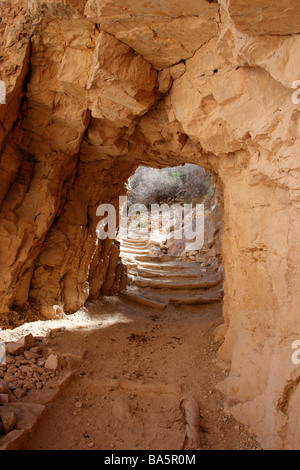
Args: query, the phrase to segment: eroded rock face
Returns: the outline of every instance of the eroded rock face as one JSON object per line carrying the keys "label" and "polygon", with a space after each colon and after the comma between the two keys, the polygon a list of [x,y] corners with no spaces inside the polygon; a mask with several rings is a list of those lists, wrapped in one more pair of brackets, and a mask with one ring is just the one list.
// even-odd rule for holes
{"label": "eroded rock face", "polygon": [[137,0],[119,0],[112,2],[108,0],[103,1],[89,0],[85,8],[85,16],[93,22],[99,25],[101,29],[110,33],[118,39],[131,47],[159,70],[166,68],[192,56],[200,47],[217,34],[218,5],[213,2],[189,0],[183,4],[180,0],[154,0],[150,2],[141,2]]}
{"label": "eroded rock face", "polygon": [[36,302],[46,315],[53,315],[53,305],[73,313],[91,296],[117,291],[123,277],[118,261],[118,247],[111,240],[103,243],[96,238],[96,207],[103,202],[117,204],[124,182],[140,164],[159,167],[196,162],[214,173],[224,206],[222,247],[225,273],[224,342],[220,350],[220,364],[230,369],[230,375],[219,387],[228,396],[228,409],[255,432],[265,448],[299,448],[299,367],[291,362],[293,340],[299,339],[299,240],[300,218],[299,157],[300,107],[292,102],[292,82],[300,80],[299,47],[299,1],[293,0],[247,2],[243,0],[191,0],[184,2],[123,0],[114,2],[89,0],[31,1],[14,0],[1,3],[1,54],[0,77],[7,85],[7,105],[0,105],[0,313],[6,314],[14,305],[23,306],[28,300]]}

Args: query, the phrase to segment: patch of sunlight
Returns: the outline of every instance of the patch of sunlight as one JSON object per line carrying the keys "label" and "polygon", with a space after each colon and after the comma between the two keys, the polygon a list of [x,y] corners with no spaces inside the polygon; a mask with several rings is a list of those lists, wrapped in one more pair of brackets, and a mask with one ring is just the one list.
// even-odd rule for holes
{"label": "patch of sunlight", "polygon": [[[0,340],[5,341],[16,341],[23,336],[31,333],[33,336],[44,337],[49,337],[52,330],[71,331],[82,330],[89,331],[111,327],[113,325],[133,322],[125,314],[117,311],[110,313],[105,312],[102,305],[97,308],[92,308],[93,312],[92,313],[88,307],[83,307],[75,313],[70,315],[63,314],[60,318],[45,321],[39,320],[34,322],[26,323],[12,330],[4,330],[0,329]],[[93,311],[98,309],[98,313]]]}

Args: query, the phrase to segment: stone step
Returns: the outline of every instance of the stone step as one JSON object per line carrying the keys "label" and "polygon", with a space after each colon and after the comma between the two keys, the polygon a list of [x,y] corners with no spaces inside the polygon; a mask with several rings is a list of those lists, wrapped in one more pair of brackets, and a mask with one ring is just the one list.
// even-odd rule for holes
{"label": "stone step", "polygon": [[129,242],[141,242],[141,241],[145,242],[149,240],[149,238],[148,234],[144,233],[146,234],[136,235],[132,234],[127,237],[122,239],[123,240]]}
{"label": "stone step", "polygon": [[139,295],[134,294],[126,292],[120,292],[119,295],[127,300],[129,300],[142,305],[158,310],[164,310],[167,306],[169,304],[152,300]]}
{"label": "stone step", "polygon": [[177,259],[177,257],[175,256],[169,255],[151,256],[139,255],[135,257],[136,260],[140,262],[154,262],[152,261],[159,263],[163,262],[176,261]]}
{"label": "stone step", "polygon": [[121,251],[123,249],[140,250],[149,250],[149,249],[148,245],[139,245],[121,244],[120,247]]}
{"label": "stone step", "polygon": [[126,245],[135,246],[146,245],[144,246],[148,245],[148,239],[146,240],[121,240],[120,243],[121,246]]}
{"label": "stone step", "polygon": [[197,272],[192,273],[184,272],[165,272],[153,270],[143,269],[138,268],[137,270],[138,276],[145,278],[149,278],[170,279],[182,278],[187,279],[197,279],[201,278],[201,273]]}
{"label": "stone step", "polygon": [[207,291],[202,289],[184,290],[179,289],[175,291],[171,289],[162,290],[150,288],[140,288],[134,285],[129,285],[126,292],[132,296],[144,299],[151,302],[155,302],[159,304],[175,305],[182,306],[207,304],[219,302],[223,300],[223,291],[217,287],[211,289]]}
{"label": "stone step", "polygon": [[128,260],[127,260],[125,265],[127,268],[128,273],[131,269],[136,269],[134,268],[138,269],[138,263],[134,262],[135,261],[131,259],[130,261]]}
{"label": "stone step", "polygon": [[141,240],[137,238],[133,239],[128,238],[121,242],[121,257],[127,258],[126,265],[128,269],[129,284],[126,291],[124,291],[120,294],[122,297],[141,305],[158,310],[164,310],[169,304],[180,306],[213,304],[221,301],[223,297],[220,293],[218,287],[220,283],[220,278],[217,279],[214,271],[208,271],[202,267],[201,263],[180,260],[175,256],[163,254],[156,256],[150,256],[148,248],[148,239]]}
{"label": "stone step", "polygon": [[195,269],[195,264],[194,262],[192,266],[190,265],[184,265],[183,263],[169,262],[171,263],[165,262],[151,262],[153,263],[145,262],[139,262],[133,261],[134,266],[138,266],[142,269],[146,268],[147,269],[161,271],[165,271],[163,270],[170,271],[179,270],[183,272],[192,268]]}
{"label": "stone step", "polygon": [[129,248],[125,248],[121,247],[121,254],[124,253],[126,253],[136,255],[147,255],[149,252],[149,250],[139,249],[137,248],[133,249]]}
{"label": "stone step", "polygon": [[172,298],[169,299],[169,303],[173,305],[179,305],[177,306],[188,305],[211,304],[219,302],[222,300],[222,296],[215,296],[207,297],[199,296],[201,297],[196,297],[191,299],[183,298],[182,299]]}
{"label": "stone step", "polygon": [[175,282],[166,280],[162,281],[157,281],[152,279],[136,278],[132,282],[138,287],[144,288],[161,289],[182,289],[186,290],[195,289],[210,289],[216,286],[220,283],[220,279],[203,282],[205,281],[187,282]]}

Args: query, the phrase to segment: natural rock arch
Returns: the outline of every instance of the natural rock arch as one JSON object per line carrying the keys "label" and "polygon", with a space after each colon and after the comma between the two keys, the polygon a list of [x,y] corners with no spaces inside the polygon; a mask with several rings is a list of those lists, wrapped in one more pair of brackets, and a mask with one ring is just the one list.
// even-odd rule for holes
{"label": "natural rock arch", "polygon": [[299,46],[300,19],[298,0],[275,3],[268,0],[250,6],[242,0],[198,1],[178,2],[101,1],[52,1],[47,2],[14,0],[1,5],[2,57],[1,78],[7,86],[7,104],[0,107],[0,240],[0,273],[1,313],[6,313],[15,305],[22,307],[29,298],[38,302],[44,314],[53,313],[53,304],[70,312],[79,308],[89,296],[98,296],[101,290],[116,292],[122,275],[118,262],[118,249],[114,244],[97,242],[95,230],[97,224],[96,207],[103,202],[116,204],[124,183],[139,164],[159,167],[195,162],[214,173],[224,204],[223,231],[223,260],[226,273],[223,342],[219,355],[221,365],[230,369],[230,375],[219,387],[227,395],[230,411],[255,431],[266,448],[299,448],[299,369],[291,362],[292,342],[300,336],[299,303],[299,109],[291,100],[291,85],[300,75],[299,65],[293,61]]}

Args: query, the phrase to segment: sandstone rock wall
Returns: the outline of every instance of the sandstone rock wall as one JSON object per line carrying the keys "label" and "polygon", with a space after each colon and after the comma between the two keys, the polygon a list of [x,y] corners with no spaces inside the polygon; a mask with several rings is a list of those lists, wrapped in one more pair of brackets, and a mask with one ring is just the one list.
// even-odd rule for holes
{"label": "sandstone rock wall", "polygon": [[255,432],[265,448],[300,448],[299,396],[300,369],[291,362],[292,342],[300,337],[299,294],[299,240],[300,218],[299,155],[300,107],[292,103],[292,83],[300,78],[300,64],[297,58],[300,42],[299,0],[262,1],[226,0],[151,1],[61,0],[12,0],[1,3],[0,79],[7,84],[7,105],[0,105],[0,313],[5,314],[15,305],[22,306],[29,300],[37,303],[46,315],[52,314],[54,306],[73,312],[90,296],[98,296],[102,288],[107,292],[115,292],[122,277],[118,264],[117,247],[111,242],[100,243],[95,236],[97,206],[103,202],[116,204],[124,182],[139,164],[160,167],[196,162],[214,174],[224,204],[222,249],[225,274],[224,341],[220,350],[220,365],[230,369],[230,375],[219,387],[228,396],[228,409]]}

